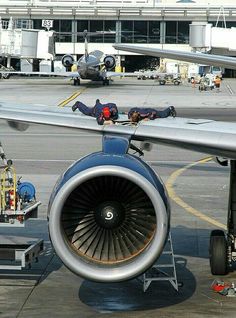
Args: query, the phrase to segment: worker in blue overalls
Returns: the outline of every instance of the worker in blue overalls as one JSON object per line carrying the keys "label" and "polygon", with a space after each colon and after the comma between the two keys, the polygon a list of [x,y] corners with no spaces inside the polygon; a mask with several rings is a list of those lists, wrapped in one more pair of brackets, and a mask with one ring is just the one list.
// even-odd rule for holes
{"label": "worker in blue overalls", "polygon": [[174,107],[175,106],[169,106],[169,107],[163,110],[158,110],[154,108],[143,108],[135,107],[130,109],[128,113],[128,118],[129,118],[131,122],[136,123],[140,121],[141,120],[153,120],[159,118],[165,118],[169,116],[176,117],[176,111]]}
{"label": "worker in blue overalls", "polygon": [[97,99],[94,107],[88,107],[84,104],[83,103],[78,101],[72,106],[72,110],[73,112],[77,109],[84,114],[89,116],[96,117],[98,125],[109,124],[113,124],[114,120],[118,119],[118,110],[116,104],[112,103],[102,104],[101,103],[99,99]]}

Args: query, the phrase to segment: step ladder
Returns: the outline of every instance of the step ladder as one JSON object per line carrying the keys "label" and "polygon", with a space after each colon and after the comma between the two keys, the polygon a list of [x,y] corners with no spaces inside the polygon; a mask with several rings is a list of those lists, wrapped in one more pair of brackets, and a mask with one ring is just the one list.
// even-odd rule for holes
{"label": "step ladder", "polygon": [[163,251],[160,257],[156,263],[147,271],[142,275],[143,287],[143,291],[146,292],[152,282],[157,281],[167,281],[173,286],[176,291],[178,291],[178,284],[176,270],[175,261],[172,242],[171,233],[170,231],[169,234],[168,239],[167,241]]}

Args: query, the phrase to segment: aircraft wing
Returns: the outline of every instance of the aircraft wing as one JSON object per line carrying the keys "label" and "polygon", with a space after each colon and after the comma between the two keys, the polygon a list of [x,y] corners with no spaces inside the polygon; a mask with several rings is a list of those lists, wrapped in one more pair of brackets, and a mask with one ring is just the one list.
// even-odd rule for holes
{"label": "aircraft wing", "polygon": [[[17,128],[17,123],[33,123],[72,128],[100,134],[127,135],[133,140],[165,144],[217,156],[224,157],[231,159],[236,159],[236,123],[223,122],[204,119],[175,118],[169,117],[167,118],[141,122],[136,125],[124,125],[120,124],[108,125],[98,125],[95,118],[89,117],[79,113],[80,112],[72,113],[71,108],[61,108],[31,105],[21,105],[0,103],[0,119],[6,119],[12,123],[17,122],[13,127]],[[127,120],[127,115],[120,115],[120,120]]]}
{"label": "aircraft wing", "polygon": [[[108,71],[104,74],[106,74],[106,77],[110,78],[111,77],[121,76],[126,77],[137,77],[139,76],[146,75],[146,72],[145,74],[141,72],[116,72]],[[148,72],[147,74],[149,74]]]}
{"label": "aircraft wing", "polygon": [[63,77],[80,78],[80,76],[78,72],[44,72],[32,72],[14,71],[0,71],[0,74],[9,74],[16,75],[36,75],[53,76],[59,76]]}
{"label": "aircraft wing", "polygon": [[142,54],[156,57],[167,58],[176,60],[180,60],[192,63],[203,64],[207,65],[218,66],[231,69],[236,69],[236,58],[227,56],[217,55],[202,53],[187,52],[171,50],[165,50],[132,45],[115,44],[113,47],[118,50]]}

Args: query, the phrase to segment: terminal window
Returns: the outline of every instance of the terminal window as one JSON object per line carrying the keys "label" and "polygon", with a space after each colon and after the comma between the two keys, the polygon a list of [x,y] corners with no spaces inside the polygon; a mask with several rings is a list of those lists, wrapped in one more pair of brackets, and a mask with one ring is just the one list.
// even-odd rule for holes
{"label": "terminal window", "polygon": [[121,42],[126,43],[160,43],[160,21],[121,21]]}
{"label": "terminal window", "polygon": [[191,21],[166,21],[165,43],[183,43],[188,44],[189,42],[189,24],[191,24]]}
{"label": "terminal window", "polygon": [[[82,31],[86,30],[89,32],[95,32],[99,31],[103,32],[110,31],[115,31],[116,29],[116,21],[112,20],[78,20],[77,23],[77,32],[84,32]],[[90,36],[88,36],[88,41],[90,42],[103,43],[114,43],[116,37],[115,33],[107,34],[103,33],[105,34],[101,34]],[[77,41],[79,42],[83,42],[84,40],[83,36],[82,35],[77,37]]]}

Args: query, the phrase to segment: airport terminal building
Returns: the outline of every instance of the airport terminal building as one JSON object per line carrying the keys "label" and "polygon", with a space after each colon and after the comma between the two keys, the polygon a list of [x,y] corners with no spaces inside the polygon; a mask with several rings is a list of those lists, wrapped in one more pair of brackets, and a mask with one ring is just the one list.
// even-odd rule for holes
{"label": "airport terminal building", "polygon": [[[190,24],[210,24],[215,27],[226,28],[232,28],[236,27],[236,2],[232,0],[145,0],[45,0],[2,0],[0,3],[0,16],[2,20],[2,25],[11,18],[23,27],[26,26],[36,29],[45,29],[45,25],[42,25],[42,21],[49,20],[53,21],[53,25],[51,29],[57,32],[55,38],[55,53],[58,58],[65,54],[72,54],[77,58],[84,53],[83,37],[75,33],[87,30],[90,32],[101,31],[115,31],[110,34],[99,34],[89,38],[89,51],[96,49],[102,50],[105,54],[113,54],[119,57],[120,63],[126,63],[126,69],[134,70],[134,67],[139,63],[140,57],[135,54],[115,51],[112,46],[115,42],[170,49],[191,50],[190,41]],[[227,50],[226,54],[236,56],[236,51]]]}

